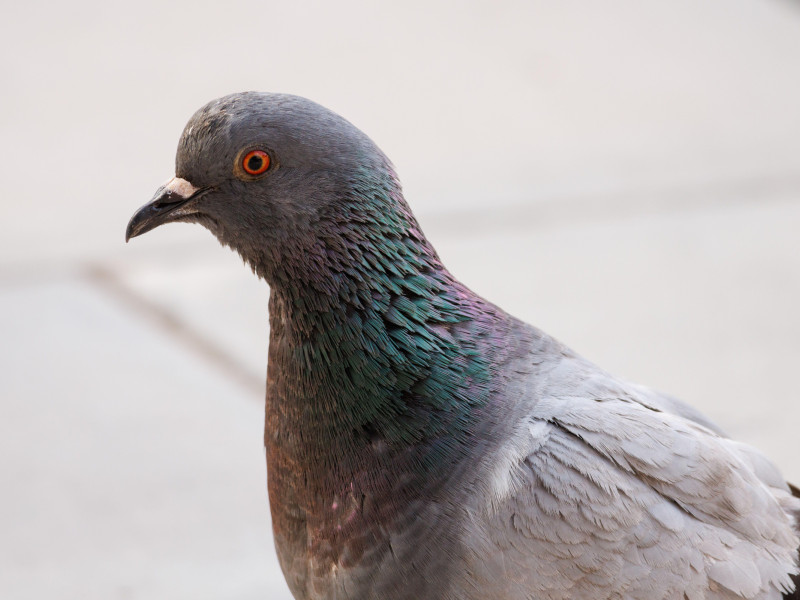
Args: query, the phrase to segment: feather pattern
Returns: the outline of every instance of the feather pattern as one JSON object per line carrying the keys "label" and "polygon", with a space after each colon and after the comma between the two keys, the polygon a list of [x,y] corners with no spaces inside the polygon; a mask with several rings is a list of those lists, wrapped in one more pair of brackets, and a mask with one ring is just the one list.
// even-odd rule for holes
{"label": "feather pattern", "polygon": [[[506,442],[515,455],[513,486],[504,485],[471,515],[470,547],[480,550],[473,555],[474,561],[494,560],[501,547],[504,588],[496,596],[502,598],[715,598],[778,598],[792,589],[798,540],[790,513],[799,506],[771,464],[753,448],[734,443],[690,420],[640,404],[633,389],[577,358],[562,357],[543,386],[539,376],[535,385],[543,390],[542,398],[520,418],[528,424]],[[572,387],[568,396],[559,395],[559,390]],[[574,390],[575,382],[584,382],[585,387]]]}

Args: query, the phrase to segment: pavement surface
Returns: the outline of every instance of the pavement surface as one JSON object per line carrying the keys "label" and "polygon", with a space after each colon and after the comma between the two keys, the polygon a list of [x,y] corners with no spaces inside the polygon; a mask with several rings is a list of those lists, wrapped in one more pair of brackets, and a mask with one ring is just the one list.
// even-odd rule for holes
{"label": "pavement surface", "polygon": [[272,547],[262,446],[268,288],[199,226],[166,226],[124,245],[126,220],[172,172],[176,142],[191,112],[213,97],[247,88],[298,93],[337,110],[371,135],[394,161],[422,226],[454,273],[481,294],[557,337],[610,371],[683,398],[701,409],[733,436],[765,450],[789,478],[800,483],[800,127],[800,4],[786,0],[490,2],[404,2],[398,7],[348,0],[336,3],[160,3],[150,0],[128,5],[96,2],[5,3],[0,31],[0,176],[0,411],[0,597],[18,599],[289,599]]}

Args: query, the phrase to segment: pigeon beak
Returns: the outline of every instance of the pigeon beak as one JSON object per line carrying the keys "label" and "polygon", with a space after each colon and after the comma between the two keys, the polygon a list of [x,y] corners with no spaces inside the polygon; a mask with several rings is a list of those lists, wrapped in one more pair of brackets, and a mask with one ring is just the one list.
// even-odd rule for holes
{"label": "pigeon beak", "polygon": [[198,188],[182,178],[174,177],[158,189],[150,202],[139,208],[130,220],[127,227],[125,236],[126,242],[133,238],[153,229],[162,224],[171,221],[170,217],[181,216],[183,212],[178,210],[192,200],[196,199],[209,190],[209,188]]}

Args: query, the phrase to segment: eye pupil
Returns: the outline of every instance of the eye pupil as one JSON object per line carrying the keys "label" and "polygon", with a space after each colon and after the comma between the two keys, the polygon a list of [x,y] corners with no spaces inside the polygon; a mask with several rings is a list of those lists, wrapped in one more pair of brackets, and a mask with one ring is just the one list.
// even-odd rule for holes
{"label": "eye pupil", "polygon": [[265,172],[270,167],[270,158],[268,154],[262,150],[255,150],[248,152],[242,161],[241,166],[246,173],[250,175],[259,175]]}

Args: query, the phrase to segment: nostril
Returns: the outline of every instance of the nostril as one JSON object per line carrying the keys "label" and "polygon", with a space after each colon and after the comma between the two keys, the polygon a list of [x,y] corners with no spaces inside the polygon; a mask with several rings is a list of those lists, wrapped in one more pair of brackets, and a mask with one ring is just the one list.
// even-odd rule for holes
{"label": "nostril", "polygon": [[166,190],[161,194],[159,195],[155,202],[153,202],[153,207],[159,208],[171,205],[182,202],[186,202],[187,198],[181,196],[170,190]]}

